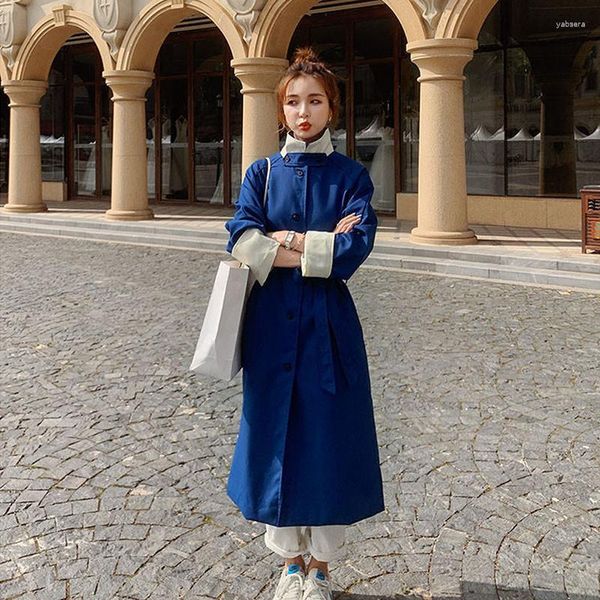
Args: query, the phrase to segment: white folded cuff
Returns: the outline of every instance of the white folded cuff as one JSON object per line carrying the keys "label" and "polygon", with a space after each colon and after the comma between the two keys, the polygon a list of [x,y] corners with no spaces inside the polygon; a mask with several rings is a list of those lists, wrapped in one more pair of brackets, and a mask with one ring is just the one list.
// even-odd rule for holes
{"label": "white folded cuff", "polygon": [[258,229],[251,228],[244,231],[235,244],[231,251],[232,256],[249,267],[251,271],[261,286],[264,284],[272,268],[280,244],[275,240],[266,236]]}
{"label": "white folded cuff", "polygon": [[308,277],[313,277],[328,278],[331,273],[333,264],[334,242],[335,233],[330,232],[312,231],[308,231],[305,236],[304,245],[304,251],[301,257],[301,271],[303,276]]}

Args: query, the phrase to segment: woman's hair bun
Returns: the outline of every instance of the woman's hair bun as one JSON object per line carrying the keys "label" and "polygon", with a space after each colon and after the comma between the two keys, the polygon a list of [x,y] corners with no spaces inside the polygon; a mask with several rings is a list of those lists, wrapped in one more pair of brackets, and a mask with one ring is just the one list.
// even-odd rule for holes
{"label": "woman's hair bun", "polygon": [[303,47],[295,50],[292,61],[292,65],[303,63],[319,63],[321,62],[318,56],[314,50],[310,47]]}

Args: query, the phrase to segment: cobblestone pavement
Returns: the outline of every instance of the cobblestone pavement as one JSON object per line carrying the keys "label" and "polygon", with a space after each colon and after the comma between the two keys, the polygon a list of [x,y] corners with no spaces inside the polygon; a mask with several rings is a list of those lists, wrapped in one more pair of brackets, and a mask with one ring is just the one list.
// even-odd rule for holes
{"label": "cobblestone pavement", "polygon": [[[218,255],[43,237],[1,235],[0,456],[0,598],[36,600],[86,599],[271,599],[282,562],[263,546],[263,525],[246,522],[224,492],[240,414],[240,380],[228,384],[205,381],[187,371],[216,268]],[[591,600],[600,598],[600,298],[586,294],[436,277],[364,268],[349,282],[363,322],[369,352],[387,511],[348,528],[344,557],[331,566],[338,600],[432,598]]]}

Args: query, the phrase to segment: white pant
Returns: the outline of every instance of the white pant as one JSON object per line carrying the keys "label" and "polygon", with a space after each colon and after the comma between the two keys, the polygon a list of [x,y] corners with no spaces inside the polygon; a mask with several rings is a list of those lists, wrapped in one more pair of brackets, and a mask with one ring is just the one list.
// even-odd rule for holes
{"label": "white pant", "polygon": [[292,558],[308,551],[317,561],[329,562],[338,556],[344,544],[345,538],[345,525],[289,527],[276,527],[266,524],[265,541],[266,546],[284,558]]}

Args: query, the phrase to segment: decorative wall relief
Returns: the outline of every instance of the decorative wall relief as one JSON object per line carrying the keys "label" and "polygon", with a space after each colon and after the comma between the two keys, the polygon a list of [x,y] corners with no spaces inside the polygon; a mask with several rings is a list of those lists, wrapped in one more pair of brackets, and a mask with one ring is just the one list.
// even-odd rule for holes
{"label": "decorative wall relief", "polygon": [[412,0],[413,4],[419,8],[423,14],[423,17],[427,25],[429,34],[433,37],[435,34],[436,29],[442,13],[448,1],[449,0]]}
{"label": "decorative wall relief", "polygon": [[244,34],[244,40],[248,45],[251,41],[253,29],[262,9],[266,3],[266,0],[223,0],[228,6],[234,10],[235,14],[235,19],[242,29]]}
{"label": "decorative wall relief", "polygon": [[0,52],[6,59],[8,68],[11,72],[20,47],[27,35],[27,6],[31,0],[10,0],[3,2],[0,0]]}
{"label": "decorative wall relief", "polygon": [[122,41],[128,28],[132,21],[133,14],[132,5],[132,0],[94,0],[93,12],[95,20],[103,31],[102,36],[109,45],[111,55],[116,58]]}

